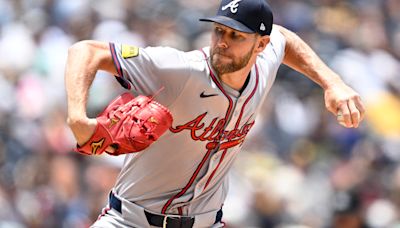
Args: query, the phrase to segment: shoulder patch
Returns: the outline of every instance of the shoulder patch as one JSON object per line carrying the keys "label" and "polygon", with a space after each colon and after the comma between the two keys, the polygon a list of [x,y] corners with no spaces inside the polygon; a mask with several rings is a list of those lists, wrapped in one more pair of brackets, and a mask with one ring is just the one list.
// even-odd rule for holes
{"label": "shoulder patch", "polygon": [[139,54],[139,48],[135,46],[128,45],[122,44],[121,47],[121,55],[124,59],[138,56]]}

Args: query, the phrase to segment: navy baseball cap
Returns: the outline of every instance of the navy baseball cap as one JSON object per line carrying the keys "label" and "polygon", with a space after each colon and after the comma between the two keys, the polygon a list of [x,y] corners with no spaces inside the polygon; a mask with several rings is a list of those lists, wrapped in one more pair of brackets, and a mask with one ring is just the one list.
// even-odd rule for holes
{"label": "navy baseball cap", "polygon": [[266,35],[270,35],[272,29],[273,21],[273,15],[270,7],[266,0],[222,0],[216,16],[212,17],[204,18],[200,19],[200,21],[215,22],[229,27],[236,30],[247,33],[258,33],[263,36]]}

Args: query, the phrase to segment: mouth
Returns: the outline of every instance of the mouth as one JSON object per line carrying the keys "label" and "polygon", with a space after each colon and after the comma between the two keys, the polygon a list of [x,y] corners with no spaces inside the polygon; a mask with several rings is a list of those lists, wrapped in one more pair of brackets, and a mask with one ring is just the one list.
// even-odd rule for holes
{"label": "mouth", "polygon": [[219,53],[215,53],[214,56],[221,58],[221,57],[227,59],[231,59],[231,57],[225,54]]}
{"label": "mouth", "polygon": [[227,57],[231,57],[225,52],[227,51],[219,48],[215,48],[214,51],[214,55],[217,55]]}

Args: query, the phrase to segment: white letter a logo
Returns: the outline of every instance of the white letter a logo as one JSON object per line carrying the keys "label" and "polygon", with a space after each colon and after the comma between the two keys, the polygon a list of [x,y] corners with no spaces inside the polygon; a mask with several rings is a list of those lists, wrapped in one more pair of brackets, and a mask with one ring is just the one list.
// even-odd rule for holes
{"label": "white letter a logo", "polygon": [[228,8],[230,8],[230,10],[233,14],[236,13],[238,9],[239,3],[242,0],[234,0],[232,1],[226,5],[222,7],[222,9],[223,11],[227,9]]}

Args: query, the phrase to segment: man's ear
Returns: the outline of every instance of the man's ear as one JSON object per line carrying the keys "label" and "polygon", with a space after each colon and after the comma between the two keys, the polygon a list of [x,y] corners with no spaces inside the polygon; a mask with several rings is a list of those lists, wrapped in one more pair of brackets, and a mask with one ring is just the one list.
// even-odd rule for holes
{"label": "man's ear", "polygon": [[265,36],[261,36],[258,41],[258,45],[255,49],[256,52],[262,52],[269,43],[270,41],[270,36],[266,35]]}

